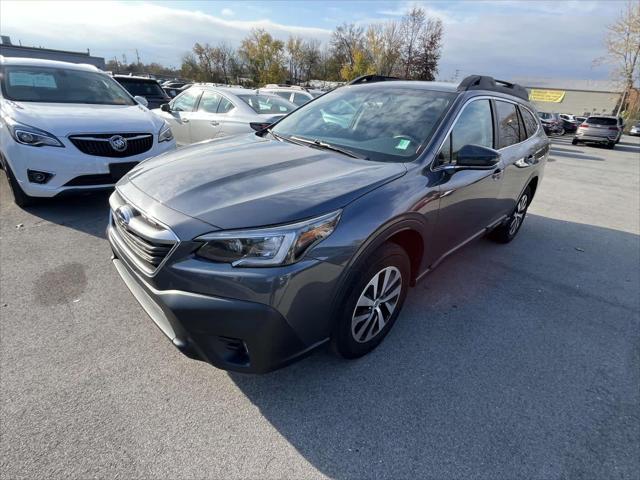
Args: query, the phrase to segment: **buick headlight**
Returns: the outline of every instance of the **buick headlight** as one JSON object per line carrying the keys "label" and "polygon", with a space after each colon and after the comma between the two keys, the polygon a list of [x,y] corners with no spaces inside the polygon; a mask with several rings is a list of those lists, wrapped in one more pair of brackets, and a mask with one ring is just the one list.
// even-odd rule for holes
{"label": "buick headlight", "polygon": [[2,118],[6,124],[11,135],[15,141],[21,144],[37,147],[45,146],[64,147],[64,145],[52,134],[34,127],[20,123],[6,116]]}
{"label": "buick headlight", "polygon": [[246,230],[214,232],[197,238],[196,240],[207,242],[197,250],[196,255],[215,262],[230,263],[234,266],[268,266],[285,265],[297,262],[310,248],[330,235],[334,230],[339,220],[341,210],[325,215],[293,224],[276,227]]}
{"label": "buick headlight", "polygon": [[159,144],[160,142],[169,141],[173,139],[173,136],[171,128],[169,124],[165,121],[160,130],[158,136],[158,140]]}

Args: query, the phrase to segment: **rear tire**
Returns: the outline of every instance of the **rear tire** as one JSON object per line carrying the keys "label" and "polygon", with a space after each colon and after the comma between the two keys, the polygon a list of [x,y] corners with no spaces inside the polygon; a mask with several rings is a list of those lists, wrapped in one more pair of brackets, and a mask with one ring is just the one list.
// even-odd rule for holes
{"label": "rear tire", "polygon": [[36,203],[36,199],[24,193],[18,182],[15,177],[9,165],[5,163],[4,166],[4,170],[7,177],[8,183],[14,199],[14,202],[17,206],[22,208],[34,205]]}
{"label": "rear tire", "polygon": [[614,148],[616,144],[616,142],[614,141],[607,143],[607,148],[610,149],[614,149]]}
{"label": "rear tire", "polygon": [[509,243],[516,237],[524,221],[532,196],[531,188],[528,185],[518,201],[514,210],[510,216],[489,234],[489,238],[499,243]]}
{"label": "rear tire", "polygon": [[574,138],[572,141],[572,145],[578,145],[578,143],[579,143],[577,139]]}
{"label": "rear tire", "polygon": [[410,280],[410,262],[407,254],[403,248],[393,243],[387,243],[358,263],[337,303],[339,309],[337,321],[332,332],[331,343],[333,350],[340,356],[351,359],[361,357],[377,347],[390,331],[398,316],[406,297]]}

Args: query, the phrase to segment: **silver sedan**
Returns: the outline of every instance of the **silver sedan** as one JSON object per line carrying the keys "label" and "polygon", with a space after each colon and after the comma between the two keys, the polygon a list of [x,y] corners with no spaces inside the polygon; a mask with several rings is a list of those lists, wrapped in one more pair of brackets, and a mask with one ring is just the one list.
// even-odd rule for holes
{"label": "silver sedan", "polygon": [[297,108],[295,104],[275,95],[262,93],[255,90],[241,88],[221,87],[204,84],[197,84],[184,91],[170,102],[152,111],[170,124],[178,145],[184,145],[211,139],[236,135],[262,129]]}

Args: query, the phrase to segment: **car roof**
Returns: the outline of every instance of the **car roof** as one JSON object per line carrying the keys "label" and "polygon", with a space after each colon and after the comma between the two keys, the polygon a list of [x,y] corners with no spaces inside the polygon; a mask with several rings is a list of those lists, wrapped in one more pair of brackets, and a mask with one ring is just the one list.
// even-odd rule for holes
{"label": "car roof", "polygon": [[345,85],[338,88],[352,88],[381,89],[398,89],[407,88],[428,90],[455,93],[462,93],[457,90],[458,85],[454,83],[429,81],[407,80],[391,80],[393,81],[372,82],[350,85]]}
{"label": "car roof", "polygon": [[55,68],[61,68],[84,71],[101,72],[98,68],[93,65],[87,64],[82,64],[67,62],[34,58],[14,57],[6,57],[0,55],[0,65],[8,66],[12,65],[21,66],[35,66]]}
{"label": "car roof", "polygon": [[138,81],[146,81],[155,83],[159,82],[155,79],[147,77],[135,76],[118,74],[114,74],[112,78],[121,79],[130,79]]}

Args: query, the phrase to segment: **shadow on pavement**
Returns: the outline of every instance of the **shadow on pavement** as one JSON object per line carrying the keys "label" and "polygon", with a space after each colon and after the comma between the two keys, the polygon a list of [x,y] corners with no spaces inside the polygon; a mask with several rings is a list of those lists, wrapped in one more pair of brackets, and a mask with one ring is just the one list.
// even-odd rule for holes
{"label": "shadow on pavement", "polygon": [[640,473],[638,421],[640,369],[639,352],[639,287],[640,237],[630,233],[529,215],[518,239],[504,247],[483,239],[453,255],[409,293],[402,315],[389,337],[371,354],[355,361],[342,361],[322,350],[299,363],[264,376],[228,374],[275,428],[316,468],[333,478],[607,478],[615,468],[622,479],[636,477]]}

